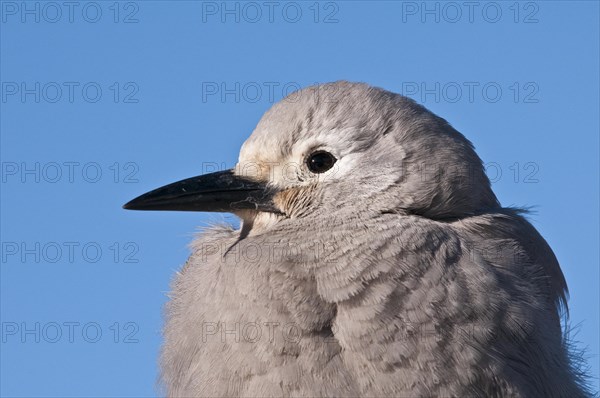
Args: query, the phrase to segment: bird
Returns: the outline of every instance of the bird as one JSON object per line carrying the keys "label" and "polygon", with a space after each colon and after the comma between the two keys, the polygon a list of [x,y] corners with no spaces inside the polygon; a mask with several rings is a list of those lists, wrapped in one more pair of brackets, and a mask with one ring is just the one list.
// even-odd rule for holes
{"label": "bird", "polygon": [[240,217],[240,227],[215,223],[201,231],[191,244],[191,256],[173,279],[165,311],[164,342],[160,356],[160,379],[166,396],[173,397],[574,397],[591,396],[583,373],[560,321],[567,310],[568,291],[565,279],[552,249],[527,218],[526,210],[500,205],[473,144],[447,122],[410,98],[363,83],[340,81],[306,87],[272,105],[243,144],[236,167],[179,181],[145,193],[124,205],[125,209],[228,212]]}

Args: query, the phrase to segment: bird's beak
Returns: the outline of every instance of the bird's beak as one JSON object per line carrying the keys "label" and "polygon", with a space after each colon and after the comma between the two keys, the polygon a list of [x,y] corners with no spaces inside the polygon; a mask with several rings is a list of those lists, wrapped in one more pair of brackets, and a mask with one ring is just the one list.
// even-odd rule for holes
{"label": "bird's beak", "polygon": [[159,188],[142,195],[125,204],[122,208],[133,210],[165,210],[211,212],[229,212],[234,213],[241,210],[254,210],[267,212],[280,213],[272,200],[275,191],[266,187],[265,183],[257,182],[234,174],[233,170],[227,170],[185,179]]}

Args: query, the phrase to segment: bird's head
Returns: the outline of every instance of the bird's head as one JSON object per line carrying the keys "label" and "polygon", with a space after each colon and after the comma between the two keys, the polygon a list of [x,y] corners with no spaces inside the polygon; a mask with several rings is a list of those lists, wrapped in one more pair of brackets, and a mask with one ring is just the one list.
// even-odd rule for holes
{"label": "bird's head", "polygon": [[386,212],[420,215],[434,219],[459,218],[499,205],[480,161],[469,141],[445,121],[406,97],[360,83],[338,82],[308,87],[289,96],[273,106],[262,118],[253,133],[242,147],[238,163],[234,169],[187,179],[147,193],[126,204],[124,208],[146,210],[178,210],[232,212],[250,222],[258,218],[267,225],[283,218],[303,218],[325,214],[330,215],[347,208],[367,214]]}

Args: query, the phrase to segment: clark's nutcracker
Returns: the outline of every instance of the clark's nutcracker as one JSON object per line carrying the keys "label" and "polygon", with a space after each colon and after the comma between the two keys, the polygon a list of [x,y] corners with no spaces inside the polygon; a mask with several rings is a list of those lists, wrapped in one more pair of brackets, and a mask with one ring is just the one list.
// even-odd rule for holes
{"label": "clark's nutcracker", "polygon": [[567,285],[553,251],[518,209],[502,208],[492,190],[481,161],[470,142],[447,122],[406,97],[360,83],[338,82],[308,87],[279,102],[267,112],[241,150],[237,168],[183,180],[144,194],[125,205],[126,209],[230,212],[242,218],[241,229],[215,225],[201,233],[192,244],[193,254],[175,278],[166,312],[165,341],[161,358],[161,379],[168,396],[197,397],[237,396],[452,397],[580,397],[589,395],[580,371],[569,354],[559,319],[566,306]]}

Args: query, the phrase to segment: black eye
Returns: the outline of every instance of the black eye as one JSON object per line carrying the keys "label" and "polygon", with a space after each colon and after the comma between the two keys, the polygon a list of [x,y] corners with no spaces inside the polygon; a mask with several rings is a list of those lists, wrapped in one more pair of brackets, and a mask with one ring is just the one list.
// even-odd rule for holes
{"label": "black eye", "polygon": [[307,166],[310,171],[314,173],[323,173],[332,168],[337,160],[333,155],[328,152],[324,151],[318,151],[309,155],[306,161]]}

